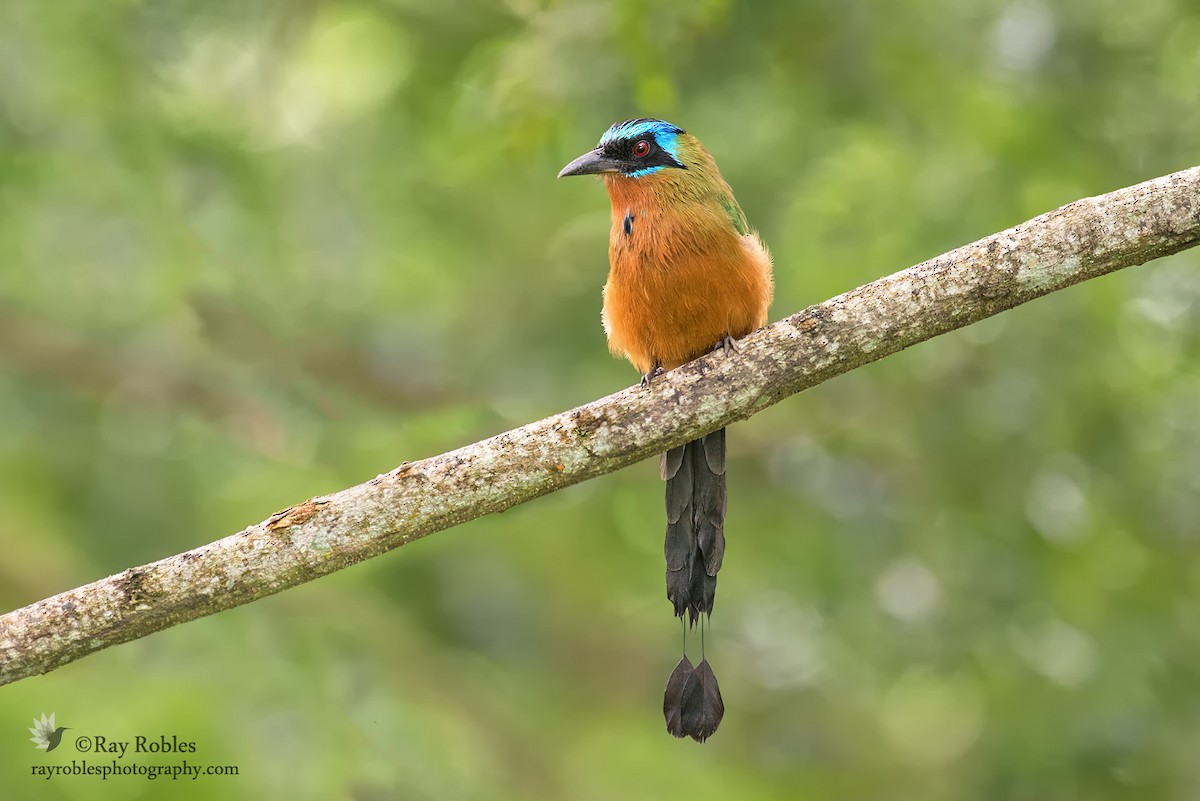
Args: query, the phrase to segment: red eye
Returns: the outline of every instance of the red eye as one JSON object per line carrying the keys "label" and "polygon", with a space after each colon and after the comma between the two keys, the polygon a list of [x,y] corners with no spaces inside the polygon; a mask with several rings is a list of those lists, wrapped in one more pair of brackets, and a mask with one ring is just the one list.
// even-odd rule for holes
{"label": "red eye", "polygon": [[632,153],[636,157],[644,157],[650,152],[650,146],[648,140],[640,140],[635,143]]}

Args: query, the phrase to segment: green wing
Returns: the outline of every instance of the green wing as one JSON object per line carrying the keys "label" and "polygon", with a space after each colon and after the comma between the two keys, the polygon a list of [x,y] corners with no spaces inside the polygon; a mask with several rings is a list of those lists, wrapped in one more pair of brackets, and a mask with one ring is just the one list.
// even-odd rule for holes
{"label": "green wing", "polygon": [[750,233],[748,222],[742,210],[732,195],[724,194],[718,198],[720,204],[727,214],[731,223],[738,234],[743,236]]}

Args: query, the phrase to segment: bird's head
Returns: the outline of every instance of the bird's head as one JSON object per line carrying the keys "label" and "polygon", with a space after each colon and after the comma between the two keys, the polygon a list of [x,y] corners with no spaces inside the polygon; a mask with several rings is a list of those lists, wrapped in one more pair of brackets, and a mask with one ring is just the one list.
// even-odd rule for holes
{"label": "bird's head", "polygon": [[685,160],[681,152],[681,145],[685,144],[686,131],[663,120],[642,118],[629,120],[615,124],[606,131],[595,148],[572,161],[561,170],[557,177],[593,174],[634,179],[668,170],[686,170]]}

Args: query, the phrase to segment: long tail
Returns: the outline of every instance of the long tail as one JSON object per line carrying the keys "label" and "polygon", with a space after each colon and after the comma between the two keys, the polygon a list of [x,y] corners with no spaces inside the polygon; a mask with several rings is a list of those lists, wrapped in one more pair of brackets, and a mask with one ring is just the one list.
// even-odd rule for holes
{"label": "long tail", "polygon": [[702,743],[717,730],[724,713],[724,706],[717,680],[708,661],[703,657],[704,615],[711,616],[715,598],[716,578],[722,563],[725,546],[723,530],[726,510],[725,453],[725,430],[721,429],[661,455],[660,473],[666,484],[667,521],[665,543],[667,597],[674,606],[675,615],[682,619],[686,613],[691,624],[701,621],[701,663],[694,667],[685,652],[669,679],[664,695],[664,715],[668,732],[676,737],[689,737]]}
{"label": "long tail", "polygon": [[660,463],[660,475],[666,482],[666,500],[667,520],[665,543],[667,597],[672,602],[676,616],[682,618],[686,612],[693,626],[702,614],[711,615],[715,598],[716,578],[721,566],[725,549],[724,526],[726,510],[725,453],[725,430],[721,429],[663,454]]}

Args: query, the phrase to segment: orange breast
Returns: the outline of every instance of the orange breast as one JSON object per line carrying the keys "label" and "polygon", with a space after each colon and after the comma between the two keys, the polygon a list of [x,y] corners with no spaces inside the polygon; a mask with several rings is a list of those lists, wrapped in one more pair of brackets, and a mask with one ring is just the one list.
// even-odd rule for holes
{"label": "orange breast", "polygon": [[756,234],[740,236],[732,227],[724,210],[713,204],[696,203],[663,209],[637,205],[638,197],[619,198],[609,187],[613,202],[613,225],[610,237],[610,273],[604,291],[603,320],[611,351],[630,360],[639,371],[647,373],[656,365],[669,370],[705,354],[726,335],[738,338],[765,324],[772,293],[770,256]]}

